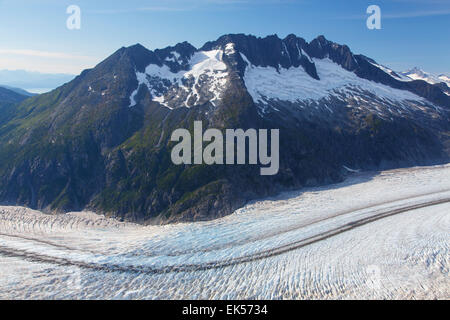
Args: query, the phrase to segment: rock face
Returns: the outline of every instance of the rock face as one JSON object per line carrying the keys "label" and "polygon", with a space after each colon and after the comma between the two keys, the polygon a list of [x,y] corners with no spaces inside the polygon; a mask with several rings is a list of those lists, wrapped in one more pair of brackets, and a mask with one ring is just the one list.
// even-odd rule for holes
{"label": "rock face", "polygon": [[[140,45],[120,49],[93,69],[87,70],[70,82],[49,93],[30,98],[16,105],[0,125],[0,202],[55,212],[90,209],[123,219],[143,223],[161,223],[213,219],[230,213],[248,200],[307,185],[326,184],[341,180],[347,173],[347,168],[375,170],[401,166],[429,164],[448,161],[450,153],[450,98],[441,87],[420,80],[408,81],[369,58],[353,54],[348,47],[331,42],[321,36],[309,43],[293,34],[282,40],[276,36],[261,38],[238,34],[224,36],[197,49],[186,42],[160,50],[150,51]],[[170,140],[171,133],[178,128],[193,129],[194,120],[202,120],[204,128],[280,128],[280,172],[274,176],[259,176],[259,166],[245,165],[173,165],[169,156],[174,145]]]}

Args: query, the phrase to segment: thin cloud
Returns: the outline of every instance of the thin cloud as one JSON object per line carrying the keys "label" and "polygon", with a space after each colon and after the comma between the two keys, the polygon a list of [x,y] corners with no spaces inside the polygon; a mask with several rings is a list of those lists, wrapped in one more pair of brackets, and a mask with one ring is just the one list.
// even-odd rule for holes
{"label": "thin cloud", "polygon": [[[450,10],[444,10],[422,11],[407,12],[397,13],[384,13],[382,8],[381,10],[381,18],[384,19],[394,19],[415,18],[424,17],[439,16],[443,16],[450,15]],[[367,19],[368,15],[354,15],[350,16],[343,16],[339,17],[339,19],[350,20],[354,20]]]}
{"label": "thin cloud", "polygon": [[255,4],[261,5],[268,4],[276,4],[291,3],[293,0],[189,0],[180,1],[176,0],[164,2],[164,5],[158,6],[159,5],[154,6],[140,7],[116,9],[90,10],[89,13],[96,14],[121,14],[125,13],[148,12],[177,12],[190,11],[198,9],[207,6],[225,6]]}
{"label": "thin cloud", "polygon": [[435,10],[433,11],[424,11],[408,12],[402,13],[386,14],[382,14],[382,17],[388,19],[409,18],[421,17],[438,16],[450,15],[450,10]]}
{"label": "thin cloud", "polygon": [[79,55],[75,55],[59,52],[52,52],[35,50],[23,49],[0,49],[0,54],[16,55],[25,56],[39,57],[44,58],[68,59],[80,59],[85,60],[92,59],[92,57],[85,56]]}
{"label": "thin cloud", "polygon": [[175,12],[186,11],[190,10],[189,8],[171,7],[163,7],[156,6],[152,7],[143,7],[139,8],[121,9],[113,9],[97,10],[89,11],[90,13],[97,14],[119,14],[126,13],[147,12]]}

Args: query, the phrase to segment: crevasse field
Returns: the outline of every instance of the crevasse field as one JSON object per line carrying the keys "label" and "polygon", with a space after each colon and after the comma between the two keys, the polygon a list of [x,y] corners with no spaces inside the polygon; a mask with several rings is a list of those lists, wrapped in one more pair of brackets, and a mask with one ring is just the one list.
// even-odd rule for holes
{"label": "crevasse field", "polygon": [[227,217],[210,222],[189,223],[166,226],[143,226],[127,223],[122,223],[86,212],[52,216],[21,207],[0,207],[0,298],[55,299],[350,299],[450,299],[450,165],[441,166],[395,170],[378,173],[356,173],[342,183],[326,187],[305,189],[252,203]]}

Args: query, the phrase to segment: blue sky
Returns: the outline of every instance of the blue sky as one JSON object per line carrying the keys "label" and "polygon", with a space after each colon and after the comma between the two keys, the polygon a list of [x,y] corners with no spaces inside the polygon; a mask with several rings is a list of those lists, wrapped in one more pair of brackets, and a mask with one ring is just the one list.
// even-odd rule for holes
{"label": "blue sky", "polygon": [[[356,53],[362,53],[397,70],[403,70],[417,66],[429,72],[450,74],[450,0],[393,0],[387,1],[339,0],[146,0],[109,1],[103,0],[88,1],[84,0],[0,0],[0,69],[23,69],[43,72],[80,73],[82,69],[93,66],[111,54],[120,47],[140,43],[150,49],[160,48],[186,40],[199,48],[206,41],[213,40],[226,33],[245,33],[260,36],[278,34],[281,38],[292,32],[308,41],[321,34],[336,42],[346,44]],[[370,30],[366,28],[367,7],[373,4],[380,6],[382,13],[382,30]],[[81,9],[81,30],[67,30],[66,25],[67,15],[66,8],[70,5],[78,5]]]}

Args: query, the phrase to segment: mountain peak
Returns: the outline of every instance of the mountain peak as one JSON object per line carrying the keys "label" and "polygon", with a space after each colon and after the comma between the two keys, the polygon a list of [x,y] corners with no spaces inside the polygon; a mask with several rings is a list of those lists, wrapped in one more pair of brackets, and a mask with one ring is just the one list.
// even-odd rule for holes
{"label": "mountain peak", "polygon": [[128,47],[126,47],[126,49],[131,50],[143,50],[143,49],[147,50],[147,48],[146,48],[142,45],[139,43],[137,43]]}
{"label": "mountain peak", "polygon": [[[359,78],[410,91],[440,104],[446,104],[447,97],[437,88],[431,88],[424,90],[405,83],[403,78],[379,65],[373,60],[360,55],[354,55],[347,45],[339,44],[326,39],[324,35],[318,36],[309,43],[303,39],[292,33],[281,39],[275,34],[261,37],[240,33],[222,35],[216,40],[207,42],[199,50],[186,41],[162,49],[148,50],[139,43],[129,47],[121,49],[102,63],[110,68],[98,72],[104,74],[108,71],[112,74],[128,74],[127,78],[138,80],[127,83],[126,88],[134,86],[130,105],[135,105],[140,96],[138,92],[142,84],[146,84],[153,96],[163,99],[163,95],[167,95],[164,101],[172,101],[168,105],[172,108],[178,104],[178,100],[183,98],[184,105],[190,106],[217,96],[204,90],[203,94],[197,92],[196,83],[186,82],[185,76],[193,75],[195,82],[199,81],[204,82],[205,77],[199,78],[198,72],[205,73],[211,72],[208,78],[212,81],[219,74],[225,77],[228,72],[237,73],[243,81],[247,68],[251,67],[272,68],[278,72],[282,69],[300,68],[313,79],[320,80],[316,62],[324,59],[328,59],[348,71],[356,74]],[[417,78],[421,80],[425,77],[420,74]],[[443,82],[439,79],[430,84]],[[159,77],[164,80],[154,80]],[[211,81],[210,86],[216,86]],[[153,85],[149,81],[156,81]],[[178,79],[176,83],[172,81]]]}
{"label": "mountain peak", "polygon": [[[199,50],[186,42],[151,51],[139,44],[120,49],[94,68],[52,92],[28,99],[17,105],[0,104],[0,185],[0,201],[58,211],[93,209],[103,213],[135,221],[172,221],[206,219],[230,213],[249,200],[279,191],[318,182],[330,182],[340,178],[343,165],[374,170],[384,166],[426,163],[450,154],[448,135],[449,98],[438,85],[432,85],[422,81],[405,81],[394,78],[391,72],[374,61],[352,53],[348,47],[326,40],[323,35],[308,43],[303,39],[291,34],[282,40],[275,34],[264,38],[241,34],[229,34],[207,43]],[[224,129],[231,128],[282,128],[279,176],[259,178],[252,166],[176,166],[170,161],[172,147],[171,132],[180,128],[190,129],[193,121],[201,121],[210,128]]]}
{"label": "mountain peak", "polygon": [[314,39],[316,39],[316,40],[322,43],[326,43],[329,42],[324,35],[320,35]]}
{"label": "mountain peak", "polygon": [[288,35],[282,40],[286,40],[284,41],[289,40],[298,39],[297,35],[296,35],[292,33]]}
{"label": "mountain peak", "polygon": [[425,72],[419,68],[418,67],[414,67],[410,69],[405,72],[407,73],[414,74],[412,73],[420,74],[424,74]]}
{"label": "mountain peak", "polygon": [[433,85],[443,83],[450,87],[450,78],[446,76],[443,74],[437,76],[437,75],[424,71],[417,67],[415,67],[405,72],[402,72],[401,74],[412,80],[422,80],[428,83]]}

